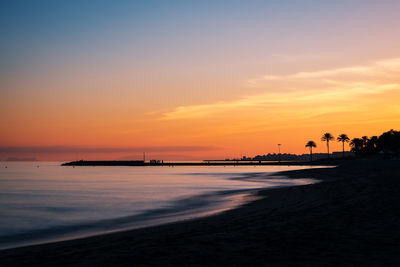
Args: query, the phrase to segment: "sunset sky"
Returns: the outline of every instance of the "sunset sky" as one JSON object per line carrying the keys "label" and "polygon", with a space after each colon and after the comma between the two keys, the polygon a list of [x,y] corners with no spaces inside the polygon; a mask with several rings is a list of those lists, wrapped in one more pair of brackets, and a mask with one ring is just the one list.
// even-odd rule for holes
{"label": "sunset sky", "polygon": [[[316,153],[326,152],[326,145],[319,140],[324,132],[330,132],[335,136],[345,132],[350,138],[380,134],[391,129],[400,130],[400,0],[360,0],[326,1],[322,0],[244,1],[102,1],[62,1],[54,0],[21,1],[1,1],[0,17],[0,161],[12,157],[35,157],[41,160],[116,159],[140,159],[144,150],[150,158],[169,160],[195,160],[238,157],[277,152],[279,142],[283,153],[309,153],[304,144],[313,139],[317,144]],[[331,151],[340,151],[341,144],[333,141]]]}

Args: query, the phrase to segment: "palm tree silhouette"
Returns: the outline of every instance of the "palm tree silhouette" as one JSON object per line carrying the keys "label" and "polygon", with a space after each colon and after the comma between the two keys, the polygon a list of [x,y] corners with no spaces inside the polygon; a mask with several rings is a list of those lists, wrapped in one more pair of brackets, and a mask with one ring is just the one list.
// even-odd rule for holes
{"label": "palm tree silhouette", "polygon": [[324,133],[321,139],[321,141],[326,141],[327,143],[328,158],[330,157],[329,150],[329,141],[334,140],[334,138],[332,134],[330,133]]}
{"label": "palm tree silhouette", "polygon": [[355,138],[351,140],[350,145],[352,147],[352,151],[356,153],[357,154],[358,154],[362,151],[363,147],[363,140],[360,138]]}
{"label": "palm tree silhouette", "polygon": [[345,154],[344,145],[345,142],[349,142],[350,140],[350,138],[345,134],[341,134],[337,137],[337,141],[340,142],[342,142],[342,158],[344,158],[344,152]]}
{"label": "palm tree silhouette", "polygon": [[305,146],[305,147],[309,147],[310,149],[310,161],[312,161],[312,148],[315,147],[316,147],[316,143],[313,141],[308,141],[306,145]]}

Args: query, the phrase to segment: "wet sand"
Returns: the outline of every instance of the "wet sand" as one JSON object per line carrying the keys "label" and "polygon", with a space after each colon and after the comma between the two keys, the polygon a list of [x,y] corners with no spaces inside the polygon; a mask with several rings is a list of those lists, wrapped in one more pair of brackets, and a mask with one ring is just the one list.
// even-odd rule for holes
{"label": "wet sand", "polygon": [[214,216],[164,225],[75,240],[0,251],[0,266],[219,266],[223,265],[238,266],[400,266],[400,161],[357,160],[345,162],[338,167],[284,172],[279,175],[287,175],[293,178],[313,178],[321,180],[321,183],[295,187],[265,190],[258,193],[259,198],[241,207]]}

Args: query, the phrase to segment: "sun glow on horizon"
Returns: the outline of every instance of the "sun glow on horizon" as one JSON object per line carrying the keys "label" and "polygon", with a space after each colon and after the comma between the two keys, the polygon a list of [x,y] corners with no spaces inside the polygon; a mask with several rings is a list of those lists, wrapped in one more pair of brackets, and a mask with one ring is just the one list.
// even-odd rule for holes
{"label": "sun glow on horizon", "polygon": [[[38,10],[28,3],[24,6],[15,5],[10,2],[2,13],[2,36],[10,36],[1,47],[0,84],[0,161],[12,157],[36,157],[42,160],[105,159],[140,158],[142,151],[147,150],[153,157],[168,160],[198,160],[208,158],[228,158],[277,152],[277,144],[282,143],[282,153],[308,153],[305,144],[309,139],[317,142],[314,153],[325,152],[325,147],[319,136],[328,131],[335,136],[345,133],[352,137],[378,135],[385,131],[400,128],[400,38],[398,14],[400,3],[395,1],[359,4],[356,0],[316,4],[312,1],[304,1],[300,4],[262,3],[255,1],[240,3],[203,1],[199,3],[143,3],[139,1],[121,2],[111,8],[108,3],[82,5],[83,14],[73,3],[58,5],[37,3],[48,9]],[[332,151],[341,150],[341,144],[333,141]]]}

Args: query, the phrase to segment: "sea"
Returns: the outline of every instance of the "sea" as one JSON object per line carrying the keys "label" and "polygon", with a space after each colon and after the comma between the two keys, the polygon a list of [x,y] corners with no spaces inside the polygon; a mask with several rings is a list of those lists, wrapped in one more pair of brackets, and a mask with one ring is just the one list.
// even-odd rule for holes
{"label": "sea", "polygon": [[75,167],[69,166],[61,166],[61,162],[0,162],[0,249],[24,246],[84,237],[156,225],[207,216],[234,208],[256,198],[255,193],[261,189],[302,185],[317,182],[312,179],[290,179],[274,174],[280,171],[313,168],[309,166],[179,166],[172,167],[164,166],[128,166],[124,167],[90,166]]}

